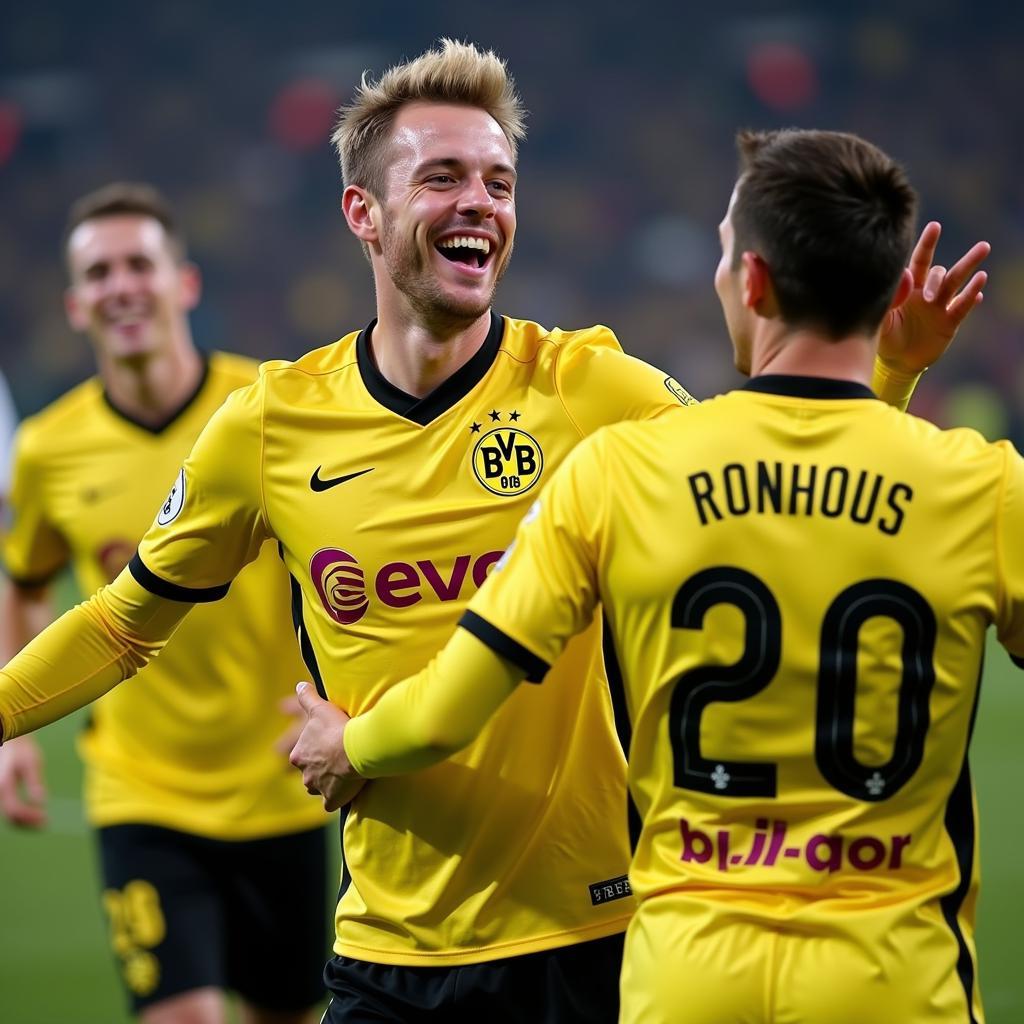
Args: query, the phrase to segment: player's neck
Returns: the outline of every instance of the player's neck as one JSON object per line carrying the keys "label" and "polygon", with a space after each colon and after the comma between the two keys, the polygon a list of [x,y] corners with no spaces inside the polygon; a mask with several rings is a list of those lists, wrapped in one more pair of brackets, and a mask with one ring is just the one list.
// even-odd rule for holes
{"label": "player's neck", "polygon": [[195,393],[203,374],[204,365],[202,357],[188,336],[167,350],[138,359],[122,360],[100,358],[99,373],[109,400],[121,412],[137,422],[153,426],[159,425],[181,408],[190,396]]}
{"label": "player's neck", "polygon": [[389,315],[382,310],[370,340],[370,348],[377,368],[387,381],[405,393],[420,398],[429,394],[453,375],[477,353],[487,337],[491,322],[489,310],[473,321],[447,325],[426,325],[421,319],[399,315]]}
{"label": "player's neck", "polygon": [[834,341],[812,331],[795,331],[755,340],[752,352],[750,377],[772,374],[829,378],[851,381],[870,386],[878,339],[859,334]]}

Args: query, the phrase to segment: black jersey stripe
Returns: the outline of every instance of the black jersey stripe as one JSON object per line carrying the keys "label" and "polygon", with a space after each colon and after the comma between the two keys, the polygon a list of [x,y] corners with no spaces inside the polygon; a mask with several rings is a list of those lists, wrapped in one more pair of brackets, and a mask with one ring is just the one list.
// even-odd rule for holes
{"label": "black jersey stripe", "polygon": [[206,588],[190,588],[164,580],[148,570],[137,551],[129,563],[128,567],[133,577],[143,588],[157,596],[176,601],[188,603],[209,603],[222,599],[229,591],[230,583]]}
{"label": "black jersey stripe", "polygon": [[957,888],[939,900],[945,921],[953,934],[958,946],[957,972],[964,990],[969,1024],[979,1024],[973,1010],[973,997],[976,980],[976,967],[963,934],[958,915],[969,892],[973,870],[977,823],[975,819],[972,782],[967,752],[973,732],[981,689],[981,677],[984,661],[982,656],[969,725],[964,758],[959,776],[951,792],[944,818],[944,826],[954,847],[960,878]]}
{"label": "black jersey stripe", "polygon": [[527,673],[526,680],[532,683],[541,683],[551,666],[527,648],[475,613],[467,609],[458,624],[480,640],[499,655],[517,666]]}
{"label": "black jersey stripe", "polygon": [[[629,760],[632,738],[632,725],[628,710],[624,679],[615,647],[611,626],[605,614],[602,618],[602,647],[617,736],[625,757]],[[642,828],[642,819],[631,794],[627,788],[627,821],[631,851],[635,852]]]}
{"label": "black jersey stripe", "polygon": [[405,418],[425,427],[460,401],[481,381],[491,368],[500,347],[505,328],[505,320],[491,311],[489,331],[481,347],[465,364],[430,393],[421,398],[407,394],[385,378],[378,369],[372,353],[372,333],[377,321],[372,321],[357,337],[356,347],[357,363],[364,386],[373,399],[386,408]]}
{"label": "black jersey stripe", "polygon": [[200,396],[208,380],[210,367],[210,357],[201,350],[197,350],[202,362],[201,375],[193,391],[159,423],[153,424],[143,422],[119,407],[105,389],[101,395],[107,407],[115,416],[144,431],[155,436],[160,435],[181,418]]}
{"label": "black jersey stripe", "polygon": [[322,676],[308,632],[304,624],[301,586],[293,575],[289,574],[291,593],[291,608],[293,625],[299,644],[301,656],[319,695],[325,702],[329,699],[327,695]]}

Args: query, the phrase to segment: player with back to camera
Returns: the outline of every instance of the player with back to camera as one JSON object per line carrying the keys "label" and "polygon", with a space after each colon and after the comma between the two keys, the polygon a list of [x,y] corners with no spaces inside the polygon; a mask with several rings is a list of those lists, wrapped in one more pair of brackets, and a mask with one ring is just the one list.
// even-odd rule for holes
{"label": "player with back to camera", "polygon": [[[611,427],[577,445],[524,520],[507,558],[471,602],[458,631],[430,666],[347,726],[343,743],[353,766],[370,779],[429,765],[470,741],[525,677],[538,682],[601,603],[622,665],[631,722],[630,787],[644,823],[629,875],[640,905],[628,932],[622,983],[623,1021],[674,1024],[982,1024],[973,929],[978,876],[976,823],[967,758],[987,627],[1024,666],[1024,461],[1008,442],[990,444],[972,430],[944,430],[885,406],[868,387],[882,324],[921,282],[944,303],[975,302],[984,274],[953,298],[964,268],[932,273],[910,253],[916,197],[898,164],[855,136],[824,132],[741,133],[741,173],[721,229],[722,257],[715,279],[738,366],[750,383],[678,417]],[[352,768],[338,760],[333,784],[352,785]]]}
{"label": "player with back to camera", "polygon": [[[0,716],[6,736],[33,729],[113,685],[155,650],[191,601],[217,596],[265,538],[277,539],[294,580],[296,624],[319,698],[292,760],[302,765],[330,752],[341,734],[316,727],[342,708],[361,712],[438,650],[547,477],[581,439],[607,423],[678,413],[687,393],[662,373],[624,354],[605,327],[566,332],[491,313],[492,296],[511,254],[515,231],[516,148],[523,135],[523,110],[502,61],[474,46],[449,42],[363,83],[336,132],[346,185],[342,204],[348,226],[365,247],[375,280],[378,316],[368,327],[291,363],[268,363],[256,385],[233,396],[207,428],[185,465],[186,498],[172,521],[154,526],[125,573],[87,605],[67,615],[31,648],[62,667],[85,636],[98,647],[63,700],[53,699],[59,673],[21,655],[0,672]],[[551,670],[559,684],[518,693],[479,742],[443,766],[369,786],[353,802],[343,830],[347,877],[338,907],[336,953],[325,974],[333,995],[328,1022],[485,1017],[493,1021],[615,1021],[622,937],[634,907],[624,876],[629,860],[624,759],[603,664],[600,623],[596,619]],[[903,369],[926,365],[947,345],[966,309],[925,301],[919,290],[889,342]],[[325,788],[328,807],[341,806],[354,792]]]}
{"label": "player with back to camera", "polygon": [[[293,720],[280,708],[303,667],[290,632],[289,584],[273,545],[265,545],[221,604],[207,605],[182,625],[159,661],[146,668],[136,682],[99,699],[78,744],[86,765],[85,798],[89,823],[96,828],[111,941],[133,1009],[146,1024],[220,1024],[227,1018],[223,989],[239,992],[249,1024],[306,1024],[324,993],[315,965],[326,945],[326,852],[322,808],[312,806],[279,747]],[[168,203],[150,186],[118,182],[84,196],[71,208],[64,248],[70,282],[65,299],[71,327],[89,335],[99,373],[23,423],[14,456],[10,525],[2,549],[8,574],[0,604],[0,654],[8,660],[52,619],[48,581],[70,564],[81,592],[89,595],[120,573],[151,521],[166,486],[209,418],[233,390],[253,382],[257,365],[250,359],[218,352],[205,355],[194,346],[187,317],[200,295],[199,270],[186,259],[184,240]],[[24,736],[0,747],[0,811],[14,824],[42,828],[46,819],[41,755],[33,739]],[[158,519],[172,515],[181,484]]]}

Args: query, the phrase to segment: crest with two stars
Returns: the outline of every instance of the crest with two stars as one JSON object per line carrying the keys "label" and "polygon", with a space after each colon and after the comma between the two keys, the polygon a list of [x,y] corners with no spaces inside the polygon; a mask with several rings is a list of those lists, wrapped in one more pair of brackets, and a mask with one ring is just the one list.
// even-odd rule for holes
{"label": "crest with two stars", "polygon": [[[504,497],[515,497],[533,488],[542,475],[544,461],[543,452],[536,439],[518,425],[522,414],[517,410],[505,412],[493,408],[479,422],[475,421],[469,427],[471,433],[480,435],[473,448],[471,461],[474,474],[479,483],[490,493]],[[486,425],[491,427],[481,434]]]}

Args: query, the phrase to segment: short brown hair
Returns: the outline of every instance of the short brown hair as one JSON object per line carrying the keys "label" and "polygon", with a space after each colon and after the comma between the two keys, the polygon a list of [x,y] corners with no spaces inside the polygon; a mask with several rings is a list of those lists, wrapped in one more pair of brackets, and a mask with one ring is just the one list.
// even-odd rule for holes
{"label": "short brown hair", "polygon": [[186,241],[168,200],[158,189],[149,184],[132,182],[114,182],[82,196],[70,208],[62,240],[62,250],[66,253],[71,234],[84,222],[113,216],[130,215],[149,217],[160,223],[164,229],[172,253],[179,262],[186,258]]}
{"label": "short brown hair", "polygon": [[412,60],[391,67],[376,81],[369,80],[366,71],[351,103],[341,108],[332,140],[338,152],[345,184],[359,185],[378,197],[382,196],[385,172],[383,147],[394,118],[401,107],[415,101],[460,104],[480,108],[492,116],[501,128],[515,158],[519,141],[525,137],[525,110],[504,61],[492,51],[482,51],[473,44],[443,38],[440,44]]}
{"label": "short brown hair", "polygon": [[902,168],[878,148],[853,134],[789,129],[772,132],[741,131],[736,138],[741,160],[737,195],[731,216],[734,233],[734,268],[745,251],[756,251],[767,263],[782,317],[787,324],[815,328],[836,339],[858,332],[874,333],[890,305],[911,250],[918,199]]}

